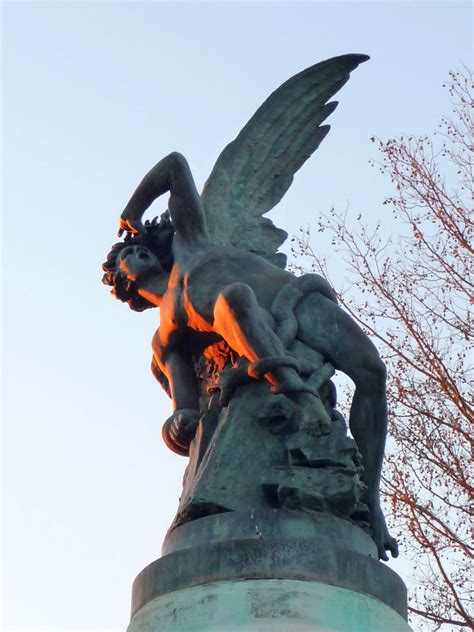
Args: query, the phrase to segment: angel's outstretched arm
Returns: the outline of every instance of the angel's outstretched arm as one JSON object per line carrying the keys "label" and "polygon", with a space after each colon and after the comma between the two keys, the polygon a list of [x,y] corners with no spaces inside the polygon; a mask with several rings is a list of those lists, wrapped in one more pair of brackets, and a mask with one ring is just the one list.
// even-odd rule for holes
{"label": "angel's outstretched arm", "polygon": [[156,164],[141,181],[121,215],[119,237],[125,231],[137,234],[145,231],[142,221],[143,215],[156,198],[168,192],[170,193],[169,208],[176,232],[184,241],[193,242],[208,238],[206,219],[204,210],[186,159],[179,153],[173,152]]}

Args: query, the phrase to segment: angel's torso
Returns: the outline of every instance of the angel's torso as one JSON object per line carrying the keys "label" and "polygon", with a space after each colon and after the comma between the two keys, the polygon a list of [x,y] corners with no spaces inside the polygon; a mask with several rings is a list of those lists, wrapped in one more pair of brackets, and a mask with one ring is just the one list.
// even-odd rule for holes
{"label": "angel's torso", "polygon": [[165,346],[173,339],[181,338],[180,333],[184,336],[189,331],[206,333],[213,332],[214,310],[215,302],[223,289],[234,283],[242,283],[251,287],[255,294],[259,305],[264,311],[269,312],[273,301],[279,290],[294,278],[292,274],[273,265],[257,255],[231,247],[221,247],[208,242],[199,246],[184,249],[175,253],[175,262],[171,272],[167,290],[163,297],[160,307],[160,339]]}

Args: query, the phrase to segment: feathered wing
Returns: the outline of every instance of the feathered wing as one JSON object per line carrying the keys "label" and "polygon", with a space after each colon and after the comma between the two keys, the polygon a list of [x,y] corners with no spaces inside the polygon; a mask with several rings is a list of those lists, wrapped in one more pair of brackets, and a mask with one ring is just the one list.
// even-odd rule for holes
{"label": "feathered wing", "polygon": [[255,113],[236,138],[221,153],[204,187],[201,197],[205,208],[210,235],[215,243],[235,246],[255,253],[284,268],[286,264],[286,255],[276,252],[288,236],[285,231],[274,226],[273,222],[263,216],[279,202],[291,185],[294,175],[317,148],[330,129],[329,125],[320,125],[336,108],[337,102],[327,102],[348,80],[350,72],[370,57],[365,55],[349,54],[330,59],[314,65],[291,78],[274,91]]}

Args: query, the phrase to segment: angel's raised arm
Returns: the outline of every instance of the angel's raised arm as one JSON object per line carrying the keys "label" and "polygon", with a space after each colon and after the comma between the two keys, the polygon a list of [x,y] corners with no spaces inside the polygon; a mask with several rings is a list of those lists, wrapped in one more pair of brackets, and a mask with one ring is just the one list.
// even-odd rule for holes
{"label": "angel's raised arm", "polygon": [[121,215],[119,237],[125,231],[137,234],[146,230],[142,222],[142,218],[145,212],[158,197],[168,192],[170,193],[169,208],[172,220],[176,231],[176,235],[189,242],[208,238],[208,234],[205,213],[188,164],[184,156],[177,152],[173,152],[157,163],[146,175],[138,186]]}

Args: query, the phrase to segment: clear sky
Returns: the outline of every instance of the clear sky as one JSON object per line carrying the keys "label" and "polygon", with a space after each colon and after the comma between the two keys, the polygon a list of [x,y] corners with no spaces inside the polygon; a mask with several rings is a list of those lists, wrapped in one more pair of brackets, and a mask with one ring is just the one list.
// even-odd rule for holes
{"label": "clear sky", "polygon": [[[373,59],[359,68],[337,97],[341,105],[331,117],[332,131],[301,171],[284,201],[271,217],[291,234],[332,205],[389,223],[382,201],[391,186],[367,163],[376,153],[368,137],[430,132],[450,105],[442,85],[449,70],[471,62],[471,17],[470,3],[458,2],[169,3],[63,2],[4,2],[2,6],[3,52],[2,141],[3,275],[3,516],[4,630],[124,630],[128,620],[131,583],[137,573],[160,554],[161,541],[175,512],[186,460],[168,451],[161,440],[161,425],[171,411],[170,403],[149,372],[151,338],[159,317],[154,309],[139,315],[112,298],[101,282],[100,266],[116,236],[118,216],[142,175],[166,153],[177,149],[186,155],[200,188],[220,151],[235,135],[268,94],[291,75],[320,60],[347,52],[368,53]],[[331,257],[332,278],[342,283],[345,271],[338,266],[337,250],[320,241]],[[157,213],[165,208],[166,201],[156,204]]]}

